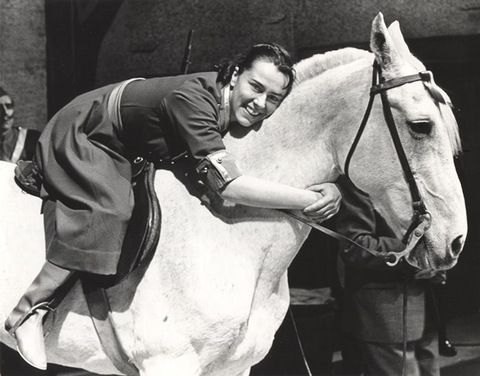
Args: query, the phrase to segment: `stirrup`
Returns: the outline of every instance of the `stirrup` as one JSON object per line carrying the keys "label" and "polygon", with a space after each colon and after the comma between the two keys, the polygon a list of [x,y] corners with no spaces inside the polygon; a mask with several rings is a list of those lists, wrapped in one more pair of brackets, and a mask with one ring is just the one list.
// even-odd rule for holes
{"label": "stirrup", "polygon": [[[38,369],[43,370],[47,370],[47,361],[43,328],[43,320],[48,311],[47,309],[39,308],[34,311],[28,318],[29,319],[23,321],[23,324],[18,327],[15,333],[16,341],[16,348],[18,353],[25,362],[31,366]],[[26,330],[20,337],[16,333],[24,329]],[[22,325],[29,326],[31,327],[25,327]],[[28,320],[36,320],[31,322]]]}
{"label": "stirrup", "polygon": [[50,332],[54,322],[56,318],[56,313],[54,309],[49,306],[49,302],[42,302],[36,305],[35,305],[27,312],[18,319],[15,323],[8,331],[8,332],[12,337],[16,338],[15,332],[19,327],[33,315],[35,314],[37,310],[42,309],[48,311],[45,313],[52,313],[53,317],[52,322],[49,327],[48,330],[44,331],[44,337],[46,337]]}

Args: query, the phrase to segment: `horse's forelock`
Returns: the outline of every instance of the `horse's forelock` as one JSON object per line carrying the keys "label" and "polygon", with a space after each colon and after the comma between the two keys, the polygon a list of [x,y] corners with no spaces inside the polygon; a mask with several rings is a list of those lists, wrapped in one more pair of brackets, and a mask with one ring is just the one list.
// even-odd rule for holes
{"label": "horse's forelock", "polygon": [[298,86],[300,83],[317,76],[330,69],[361,59],[369,57],[371,55],[368,51],[350,47],[328,52],[321,54],[316,54],[309,58],[302,60],[295,65],[296,75],[296,79],[293,86]]}
{"label": "horse's forelock", "polygon": [[460,136],[457,122],[453,113],[452,105],[448,104],[440,104],[440,112],[444,123],[446,127],[448,136],[450,141],[451,148],[454,156],[456,156],[461,153],[462,149],[461,140]]}

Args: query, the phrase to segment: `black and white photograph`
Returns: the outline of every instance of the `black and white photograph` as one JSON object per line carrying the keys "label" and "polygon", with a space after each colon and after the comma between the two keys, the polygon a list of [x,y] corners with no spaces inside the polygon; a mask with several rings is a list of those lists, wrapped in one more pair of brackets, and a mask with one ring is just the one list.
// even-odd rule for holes
{"label": "black and white photograph", "polygon": [[0,0],[0,376],[480,376],[480,191],[480,0]]}

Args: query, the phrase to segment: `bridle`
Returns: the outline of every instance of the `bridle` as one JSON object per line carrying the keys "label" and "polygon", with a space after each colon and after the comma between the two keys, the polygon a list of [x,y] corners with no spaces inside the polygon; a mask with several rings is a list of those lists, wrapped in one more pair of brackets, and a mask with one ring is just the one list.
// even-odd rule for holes
{"label": "bridle", "polygon": [[[381,97],[384,117],[400,163],[410,190],[412,200],[413,216],[409,227],[403,237],[403,241],[406,245],[405,249],[400,253],[389,252],[381,257],[386,257],[386,263],[391,266],[396,265],[402,257],[407,256],[413,249],[429,227],[431,222],[431,215],[427,210],[417,185],[416,181],[402,145],[393,117],[389,100],[386,92],[391,89],[413,82],[420,81],[429,83],[433,82],[433,75],[430,71],[420,72],[416,74],[391,79],[387,81],[383,79],[381,70],[376,60],[373,66],[372,83],[370,91],[370,99],[361,124],[347,156],[345,163],[344,173],[348,176],[349,165],[356,148],[365,128],[369,118],[375,97],[379,93]],[[433,98],[439,101],[444,99],[438,92],[439,98]],[[429,90],[429,92],[437,94],[437,91]]]}
{"label": "bridle", "polygon": [[298,220],[308,225],[340,240],[345,240],[366,251],[377,257],[383,258],[387,265],[394,266],[404,257],[408,255],[414,248],[423,236],[430,226],[431,220],[431,215],[427,210],[419,190],[414,176],[401,142],[393,117],[390,104],[386,92],[391,89],[410,83],[418,81],[422,81],[432,97],[436,102],[445,104],[448,102],[437,88],[433,78],[433,74],[429,70],[410,75],[386,80],[382,76],[381,69],[376,61],[373,65],[372,84],[370,91],[370,98],[363,118],[355,138],[346,157],[344,172],[348,177],[348,171],[351,160],[357,146],[367,124],[373,105],[376,94],[380,94],[382,102],[384,117],[390,134],[400,163],[410,190],[412,201],[413,215],[409,226],[402,240],[406,245],[405,249],[401,252],[379,252],[375,250],[366,248],[350,239],[329,229],[306,220],[290,213],[289,214]]}

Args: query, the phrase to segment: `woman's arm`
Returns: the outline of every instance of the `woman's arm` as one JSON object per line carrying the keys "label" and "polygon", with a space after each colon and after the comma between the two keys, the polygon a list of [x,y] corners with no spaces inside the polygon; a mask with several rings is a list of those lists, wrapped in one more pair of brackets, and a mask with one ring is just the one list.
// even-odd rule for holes
{"label": "woman's arm", "polygon": [[275,183],[249,176],[241,175],[232,181],[219,191],[222,198],[240,204],[257,207],[279,209],[302,210],[303,214],[307,215],[313,219],[318,220],[325,220],[337,213],[340,204],[341,194],[334,184],[327,183],[314,186],[307,190],[293,187],[279,183]]}

